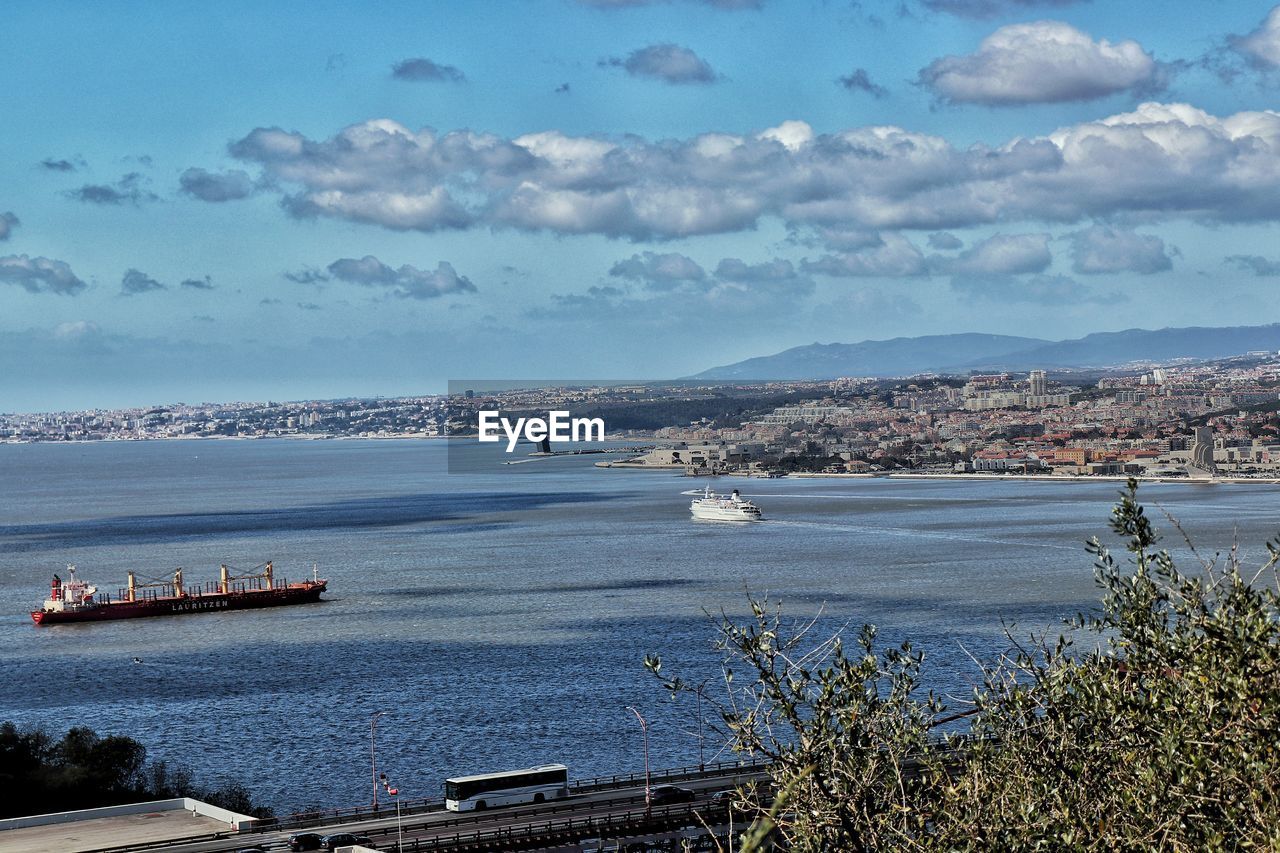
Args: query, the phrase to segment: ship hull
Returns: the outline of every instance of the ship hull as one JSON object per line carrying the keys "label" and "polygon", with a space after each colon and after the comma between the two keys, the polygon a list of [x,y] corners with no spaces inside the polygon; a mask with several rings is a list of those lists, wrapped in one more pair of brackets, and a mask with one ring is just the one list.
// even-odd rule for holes
{"label": "ship hull", "polygon": [[706,507],[696,506],[691,508],[692,517],[696,519],[714,521],[739,522],[758,522],[763,520],[761,514],[749,514],[737,509],[718,507]]}
{"label": "ship hull", "polygon": [[164,597],[131,602],[112,602],[81,610],[43,610],[30,612],[32,619],[38,625],[90,622],[251,609],[310,603],[318,601],[327,584],[324,580],[268,590],[250,590],[242,592],[198,594],[179,597]]}

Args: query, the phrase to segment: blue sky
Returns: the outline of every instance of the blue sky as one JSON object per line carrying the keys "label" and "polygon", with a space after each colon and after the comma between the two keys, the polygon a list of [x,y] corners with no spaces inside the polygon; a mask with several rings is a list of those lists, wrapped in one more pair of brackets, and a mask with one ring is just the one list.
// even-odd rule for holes
{"label": "blue sky", "polygon": [[750,0],[426,2],[395,3],[6,3],[0,85],[0,412],[217,400],[436,392],[452,377],[671,377],[801,344],[974,330],[1062,338],[1132,327],[1273,323],[1280,270],[1280,115],[1280,15],[1270,3],[1093,3],[1064,0],[911,0],[875,3]]}

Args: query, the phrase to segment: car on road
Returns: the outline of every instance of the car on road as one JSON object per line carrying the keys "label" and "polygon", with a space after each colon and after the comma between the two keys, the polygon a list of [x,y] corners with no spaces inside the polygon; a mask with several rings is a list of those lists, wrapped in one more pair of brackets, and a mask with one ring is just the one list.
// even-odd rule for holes
{"label": "car on road", "polygon": [[304,851],[317,850],[321,849],[322,841],[322,835],[312,832],[293,833],[288,840],[288,849],[291,851]]}
{"label": "car on road", "polygon": [[734,807],[734,803],[738,796],[738,792],[733,789],[727,789],[718,791],[712,794],[709,801],[712,807],[726,809]]}
{"label": "car on road", "polygon": [[321,840],[322,850],[333,851],[341,847],[360,846],[374,848],[374,844],[368,837],[347,833],[337,833],[324,836]]}
{"label": "car on road", "polygon": [[679,803],[690,802],[694,800],[696,795],[692,790],[674,785],[660,785],[650,788],[649,805],[665,805]]}

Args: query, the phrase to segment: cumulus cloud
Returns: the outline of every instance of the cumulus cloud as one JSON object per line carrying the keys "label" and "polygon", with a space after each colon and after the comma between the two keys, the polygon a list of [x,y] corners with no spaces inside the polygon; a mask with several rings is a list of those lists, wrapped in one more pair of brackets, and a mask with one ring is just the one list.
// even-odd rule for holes
{"label": "cumulus cloud", "polygon": [[456,67],[450,65],[438,63],[428,58],[422,57],[403,59],[392,66],[392,77],[399,80],[418,82],[464,82],[466,78],[463,72]]}
{"label": "cumulus cloud", "polygon": [[1012,275],[1044,272],[1053,261],[1048,246],[1050,235],[1042,233],[1011,235],[997,234],[976,244],[953,258],[934,257],[932,266],[938,271],[969,276],[996,275]]}
{"label": "cumulus cloud", "polygon": [[1269,277],[1280,276],[1280,261],[1270,259],[1255,255],[1233,255],[1224,259],[1224,263],[1233,265],[1242,271],[1249,272],[1258,277]]}
{"label": "cumulus cloud", "polygon": [[850,74],[840,77],[837,82],[846,90],[863,92],[869,94],[878,99],[886,98],[889,93],[886,88],[873,82],[865,68],[855,68]]}
{"label": "cumulus cloud", "polygon": [[63,295],[74,295],[87,288],[86,283],[76,276],[66,262],[42,257],[30,257],[26,255],[13,255],[0,258],[0,282],[16,285],[31,293],[51,293]]}
{"label": "cumulus cloud", "polygon": [[990,301],[1003,303],[1014,302],[1050,305],[1061,304],[1078,304],[1084,302],[1108,302],[1117,299],[1116,295],[1103,296],[1094,292],[1069,277],[1060,275],[1039,275],[1023,277],[997,275],[993,276],[956,276],[950,282],[951,290],[968,299]]}
{"label": "cumulus cloud", "polygon": [[957,237],[952,234],[945,232],[935,232],[927,236],[927,243],[930,248],[937,250],[942,250],[947,251],[959,249],[963,247],[963,242]]}
{"label": "cumulus cloud", "polygon": [[68,193],[70,197],[82,202],[101,205],[122,205],[127,203],[137,205],[143,202],[157,200],[158,196],[146,189],[144,176],[137,172],[132,172],[124,175],[117,181],[111,184],[86,184]]}
{"label": "cumulus cloud", "polygon": [[787,260],[778,258],[752,264],[739,258],[723,258],[711,273],[691,259],[681,255],[642,253],[618,262],[609,272],[621,280],[619,285],[596,285],[581,293],[553,294],[549,305],[538,306],[529,312],[531,316],[547,319],[617,318],[620,314],[641,325],[660,326],[700,323],[709,311],[722,316],[744,317],[794,312],[815,289],[812,279],[799,271]]}
{"label": "cumulus cloud", "polygon": [[[742,289],[742,285],[758,291],[773,289],[807,292],[812,289],[812,281],[798,272],[791,261],[784,259],[774,259],[753,264],[738,258],[723,258],[710,275],[702,266],[692,259],[679,253],[657,253],[646,251],[617,262],[609,270],[609,276],[643,284],[649,290],[665,292],[679,290],[683,293],[709,293],[724,287]],[[625,290],[614,289],[602,292],[606,295],[622,295]]]}
{"label": "cumulus cloud", "polygon": [[335,279],[364,286],[385,288],[398,297],[425,300],[457,293],[476,292],[477,288],[466,276],[459,276],[451,264],[444,261],[439,262],[435,271],[422,270],[407,264],[394,269],[370,254],[359,259],[347,258],[337,259],[327,267],[328,274]]}
{"label": "cumulus cloud", "polygon": [[777,259],[752,264],[737,258],[724,258],[716,265],[713,284],[705,293],[705,298],[716,310],[728,310],[749,313],[769,309],[790,311],[802,300],[813,293],[815,286],[811,278],[796,269],[791,260]]}
{"label": "cumulus cloud", "polygon": [[323,141],[275,128],[258,128],[231,146],[231,154],[262,169],[262,182],[280,188],[285,209],[296,216],[320,216],[425,232],[480,227],[655,240],[752,230],[770,216],[804,232],[859,234],[905,229],[929,231],[1018,222],[1073,222],[1117,217],[1211,221],[1269,221],[1280,218],[1280,112],[1253,111],[1218,117],[1184,104],[1143,103],[1133,111],[1062,128],[1042,137],[960,148],[939,137],[890,126],[863,127],[819,135],[802,122],[790,122],[749,135],[711,133],[662,142],[542,132],[509,139],[466,131],[412,130],[389,120],[366,121]]}
{"label": "cumulus cloud", "polygon": [[184,288],[199,290],[211,290],[216,288],[209,275],[202,278],[189,278],[182,281],[179,285]]}
{"label": "cumulus cloud", "polygon": [[699,264],[686,256],[678,253],[656,253],[649,250],[616,263],[609,270],[609,276],[638,281],[655,290],[669,290],[688,282],[703,281],[706,277],[706,272]]}
{"label": "cumulus cloud", "polygon": [[183,193],[207,202],[221,202],[242,199],[252,194],[255,189],[250,175],[242,170],[230,170],[223,172],[213,172],[193,167],[184,171],[179,178],[180,188]]}
{"label": "cumulus cloud", "polygon": [[1130,230],[1115,229],[1107,226],[1094,226],[1069,235],[1073,260],[1073,271],[1079,274],[1093,274],[1127,272],[1150,274],[1171,269],[1172,263],[1162,239],[1153,235],[1143,235]]}
{"label": "cumulus cloud", "polygon": [[707,84],[715,81],[718,77],[709,64],[688,48],[670,43],[663,43],[637,49],[624,58],[613,57],[601,60],[600,65],[623,68],[630,76],[647,77],[661,80],[669,84]]}
{"label": "cumulus cloud", "polygon": [[159,290],[168,289],[165,285],[135,268],[130,268],[124,273],[121,283],[121,295],[131,296]]}
{"label": "cumulus cloud", "polygon": [[867,250],[826,255],[816,260],[802,260],[802,269],[807,272],[840,277],[900,277],[925,275],[930,272],[929,261],[911,241],[901,235],[889,233],[882,236],[880,245]]}
{"label": "cumulus cloud", "polygon": [[1246,35],[1228,37],[1228,44],[1251,64],[1258,68],[1269,69],[1280,67],[1280,5],[1271,10],[1258,27]]}
{"label": "cumulus cloud", "polygon": [[1037,8],[1049,8],[1064,7],[1088,1],[1086,0],[922,0],[924,6],[930,10],[972,19],[989,19],[1026,11]]}
{"label": "cumulus cloud", "polygon": [[898,277],[949,274],[958,275],[1013,275],[1043,272],[1052,262],[1048,234],[994,235],[956,256],[924,255],[908,238],[895,234],[885,234],[882,246],[864,251],[826,255],[816,260],[801,262],[804,271],[840,277]]}
{"label": "cumulus cloud", "polygon": [[1161,73],[1158,63],[1133,40],[1113,43],[1104,39],[1098,41],[1066,23],[1049,21],[1004,26],[985,38],[974,54],[939,58],[919,72],[918,81],[945,101],[998,106],[1092,100],[1120,92],[1148,90],[1158,83]]}
{"label": "cumulus cloud", "polygon": [[0,213],[0,241],[8,240],[12,233],[13,229],[20,225],[20,221],[18,217],[11,212]]}

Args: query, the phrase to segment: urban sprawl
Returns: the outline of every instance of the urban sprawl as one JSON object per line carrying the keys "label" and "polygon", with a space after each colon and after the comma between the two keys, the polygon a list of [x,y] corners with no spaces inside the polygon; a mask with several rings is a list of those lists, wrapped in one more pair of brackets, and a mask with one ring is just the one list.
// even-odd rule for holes
{"label": "urban sprawl", "polygon": [[[691,474],[728,473],[770,475],[793,473],[858,474],[897,473],[1184,477],[1280,477],[1280,360],[1275,353],[1251,353],[1235,359],[1098,372],[1087,378],[1078,372],[986,373],[961,377],[928,375],[895,380],[866,378],[697,385],[682,383],[528,389],[379,399],[156,406],[148,409],[0,415],[0,441],[19,442],[225,438],[397,438],[463,435],[473,432],[477,411],[496,408],[506,412],[562,410],[603,416],[611,438],[651,440],[653,448],[597,463],[609,467],[679,469]],[[611,422],[611,414],[644,412],[647,408],[668,417],[668,424],[643,430]],[[706,402],[725,401],[724,414],[680,419]],[[750,410],[751,404],[784,397],[788,404]]]}

